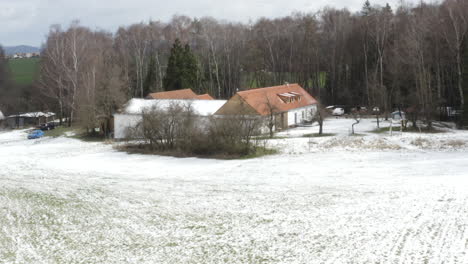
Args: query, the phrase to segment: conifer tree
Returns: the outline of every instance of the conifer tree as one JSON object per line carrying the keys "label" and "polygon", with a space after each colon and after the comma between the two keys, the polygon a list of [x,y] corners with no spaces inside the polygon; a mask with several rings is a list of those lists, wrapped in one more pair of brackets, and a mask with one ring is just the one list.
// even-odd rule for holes
{"label": "conifer tree", "polygon": [[371,10],[372,8],[370,3],[369,0],[366,0],[363,6],[361,13],[361,15],[365,16],[369,16],[371,12]]}
{"label": "conifer tree", "polygon": [[195,56],[192,52],[188,44],[183,47],[181,45],[180,40],[176,39],[171,51],[165,76],[163,81],[165,90],[174,90],[190,88],[194,88],[196,84],[198,74],[198,70],[197,61]]}

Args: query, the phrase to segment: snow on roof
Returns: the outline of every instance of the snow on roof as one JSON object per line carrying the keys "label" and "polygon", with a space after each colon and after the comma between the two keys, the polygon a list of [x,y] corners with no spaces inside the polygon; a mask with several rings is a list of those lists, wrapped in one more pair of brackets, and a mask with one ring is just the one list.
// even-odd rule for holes
{"label": "snow on roof", "polygon": [[296,92],[288,92],[284,93],[278,94],[279,96],[288,97],[293,97],[300,96],[302,95]]}
{"label": "snow on roof", "polygon": [[172,104],[176,104],[184,106],[188,106],[190,103],[197,115],[203,116],[207,116],[212,115],[228,101],[224,100],[201,100],[179,99],[153,99],[149,100],[147,99],[143,99],[133,98],[126,104],[122,113],[127,114],[141,114],[144,110],[148,110],[156,106],[161,109],[166,109]]}
{"label": "snow on roof", "polygon": [[279,96],[288,97],[294,97],[295,95],[291,93],[282,93],[280,94],[279,95]]}
{"label": "snow on roof", "polygon": [[34,118],[41,117],[50,117],[55,116],[55,113],[51,112],[45,112],[47,113],[41,112],[28,112],[30,113],[25,113],[17,115],[12,115],[8,116],[9,118],[18,117]]}

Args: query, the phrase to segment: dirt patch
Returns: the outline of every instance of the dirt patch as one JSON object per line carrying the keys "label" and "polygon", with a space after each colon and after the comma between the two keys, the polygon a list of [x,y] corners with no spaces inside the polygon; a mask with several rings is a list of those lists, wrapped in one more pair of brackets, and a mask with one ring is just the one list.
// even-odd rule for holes
{"label": "dirt patch", "polygon": [[445,143],[445,144],[447,147],[456,148],[462,148],[466,146],[468,144],[465,141],[461,140],[447,140]]}
{"label": "dirt patch", "polygon": [[434,139],[420,138],[416,138],[410,142],[410,144],[417,147],[421,149],[430,149],[434,150],[441,149],[439,150],[450,149],[463,149],[467,146],[467,142],[463,140],[459,139],[450,139],[446,140],[442,139]]}
{"label": "dirt patch", "polygon": [[345,137],[341,138],[334,138],[323,143],[319,146],[325,149],[334,148],[360,149],[369,150],[398,150],[402,148],[399,145],[392,143],[382,138],[372,139],[368,139],[357,137]]}
{"label": "dirt patch", "polygon": [[410,142],[410,144],[423,149],[432,148],[434,143],[429,140],[424,138],[416,138]]}

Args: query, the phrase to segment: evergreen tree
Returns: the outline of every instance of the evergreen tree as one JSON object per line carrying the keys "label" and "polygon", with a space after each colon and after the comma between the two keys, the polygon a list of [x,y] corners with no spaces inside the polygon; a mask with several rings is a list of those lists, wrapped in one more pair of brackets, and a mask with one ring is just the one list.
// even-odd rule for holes
{"label": "evergreen tree", "polygon": [[196,86],[198,73],[198,69],[197,60],[195,56],[192,52],[189,45],[187,43],[184,48],[183,58],[183,79],[182,83],[183,87],[181,88],[188,88],[188,87],[192,88]]}
{"label": "evergreen tree", "polygon": [[188,44],[182,47],[180,42],[177,38],[172,47],[165,76],[163,81],[165,90],[175,90],[188,88],[192,88],[196,85],[197,81],[198,71],[197,61],[195,56],[192,52]]}
{"label": "evergreen tree", "polygon": [[372,8],[370,3],[369,0],[366,0],[363,6],[361,13],[364,16],[369,16],[371,12],[371,10]]}

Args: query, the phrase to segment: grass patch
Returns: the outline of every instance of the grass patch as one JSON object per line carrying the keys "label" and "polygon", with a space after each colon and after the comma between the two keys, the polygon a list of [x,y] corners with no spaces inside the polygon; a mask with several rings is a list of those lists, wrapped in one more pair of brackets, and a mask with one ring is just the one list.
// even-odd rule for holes
{"label": "grass patch", "polygon": [[320,134],[316,133],[308,133],[310,134],[305,134],[301,137],[309,137],[307,138],[314,137],[327,137],[334,136],[337,134],[331,133],[324,133]]}
{"label": "grass patch", "polygon": [[[62,136],[76,139],[88,142],[101,142],[105,140],[105,137],[103,137],[99,135],[90,135],[85,132],[85,130],[81,129],[82,128],[63,126],[59,126],[52,130],[46,131],[45,132],[45,136],[54,137],[54,138]],[[72,135],[67,135],[67,134],[71,134]]]}
{"label": "grass patch", "polygon": [[25,58],[21,59],[9,59],[8,64],[12,74],[13,80],[16,84],[23,85],[31,85],[35,80],[38,74],[39,64],[39,58]]}
{"label": "grass patch", "polygon": [[440,130],[433,127],[434,128],[429,129],[425,128],[421,128],[421,132],[418,128],[415,128],[412,126],[408,127],[402,132],[413,132],[422,133],[433,134],[440,133],[444,133],[447,131]]}
{"label": "grass patch", "polygon": [[263,147],[257,147],[256,151],[257,152],[242,156],[238,157],[241,159],[246,159],[259,158],[259,157],[271,155],[278,154],[278,150],[274,149],[267,148]]}
{"label": "grass patch", "polygon": [[[390,131],[389,128],[390,127],[379,127],[381,128],[377,128],[371,131],[370,132],[378,134],[386,133]],[[393,131],[400,131],[400,127],[395,127],[394,126]]]}
{"label": "grass patch", "polygon": [[361,137],[365,136],[365,134],[359,133],[353,133],[355,134],[350,134],[350,136]]}
{"label": "grass patch", "polygon": [[449,140],[445,142],[448,147],[455,148],[459,148],[464,147],[466,146],[466,142],[461,140]]}
{"label": "grass patch", "polygon": [[262,135],[264,136],[255,137],[255,139],[259,140],[263,140],[278,139],[286,139],[289,137],[281,136],[275,136],[271,137],[267,135]]}
{"label": "grass patch", "polygon": [[76,132],[80,129],[73,127],[61,126],[57,126],[56,128],[51,130],[45,131],[45,136],[54,137],[66,136],[67,133]]}
{"label": "grass patch", "polygon": [[337,148],[345,148],[359,150],[398,150],[402,148],[398,145],[388,141],[383,138],[380,138],[372,140],[366,140],[362,137],[355,137],[351,136],[349,137],[341,137],[333,138],[322,144],[320,146],[326,149]]}
{"label": "grass patch", "polygon": [[72,138],[87,142],[102,142],[106,140],[107,139],[103,136],[97,135],[90,135],[86,133],[82,132],[84,133],[78,133],[74,135],[70,136],[70,138]]}
{"label": "grass patch", "polygon": [[133,144],[129,143],[129,144],[120,145],[115,147],[118,151],[123,151],[129,154],[133,154],[154,155],[174,157],[183,158],[188,158],[193,157],[211,159],[220,159],[224,160],[239,159],[249,159],[256,158],[269,155],[273,155],[279,153],[278,150],[262,147],[256,147],[254,153],[244,155],[236,154],[229,154],[217,153],[210,155],[199,155],[192,153],[186,153],[182,151],[174,150],[156,150],[152,149],[146,144]]}

